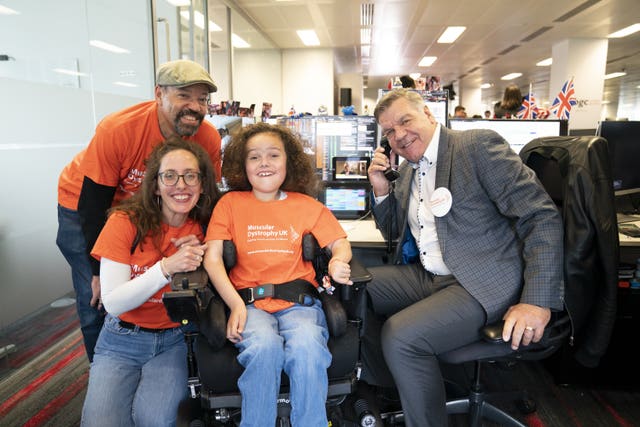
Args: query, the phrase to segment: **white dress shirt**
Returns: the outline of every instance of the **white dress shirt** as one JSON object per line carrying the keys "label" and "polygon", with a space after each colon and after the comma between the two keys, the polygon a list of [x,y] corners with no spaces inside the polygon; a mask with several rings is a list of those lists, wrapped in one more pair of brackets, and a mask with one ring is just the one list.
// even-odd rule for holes
{"label": "white dress shirt", "polygon": [[[437,156],[440,132],[440,124],[438,124],[427,148],[418,163],[411,163],[412,167],[416,170],[410,192],[408,211],[408,223],[412,234],[416,241],[421,263],[425,269],[434,274],[443,275],[452,274],[444,262],[438,239],[434,218],[429,201],[435,187]],[[374,198],[377,205],[389,196],[386,195]]]}
{"label": "white dress shirt", "polygon": [[408,223],[417,245],[421,262],[425,269],[435,274],[441,275],[452,274],[444,262],[437,235],[434,216],[429,202],[435,188],[436,170],[440,131],[440,125],[438,124],[431,140],[423,156],[417,164],[413,162],[412,167],[416,169],[411,188],[408,209]]}

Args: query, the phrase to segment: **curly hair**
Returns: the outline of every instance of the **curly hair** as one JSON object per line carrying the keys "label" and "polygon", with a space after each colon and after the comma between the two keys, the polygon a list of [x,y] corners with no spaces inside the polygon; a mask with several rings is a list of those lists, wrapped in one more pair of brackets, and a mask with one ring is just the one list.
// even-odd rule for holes
{"label": "curly hair", "polygon": [[282,141],[286,155],[286,177],[280,189],[284,191],[289,191],[303,193],[313,197],[317,197],[319,187],[319,183],[311,157],[304,152],[303,145],[299,137],[286,127],[264,123],[258,123],[243,128],[237,133],[233,135],[224,152],[224,159],[222,167],[222,174],[230,190],[248,191],[252,188],[246,172],[247,145],[249,140],[258,134],[267,133],[273,134]]}
{"label": "curly hair", "polygon": [[204,226],[208,224],[214,207],[220,197],[220,193],[217,186],[213,164],[208,154],[201,146],[196,143],[185,141],[175,136],[168,139],[163,143],[157,145],[145,161],[146,171],[139,191],[118,205],[109,210],[109,214],[118,211],[125,212],[137,229],[137,235],[134,247],[144,237],[150,234],[156,246],[162,239],[162,205],[157,194],[158,186],[158,175],[162,159],[169,153],[176,150],[184,150],[190,152],[196,157],[201,177],[201,184],[202,192],[197,203],[189,213],[189,217]]}

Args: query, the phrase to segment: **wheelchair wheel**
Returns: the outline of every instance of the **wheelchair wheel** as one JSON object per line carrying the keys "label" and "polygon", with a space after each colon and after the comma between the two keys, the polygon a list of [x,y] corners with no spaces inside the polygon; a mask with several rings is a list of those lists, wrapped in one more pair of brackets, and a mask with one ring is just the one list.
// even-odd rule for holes
{"label": "wheelchair wheel", "polygon": [[179,405],[176,423],[176,427],[203,427],[207,425],[203,420],[203,413],[198,399],[187,398],[181,401]]}

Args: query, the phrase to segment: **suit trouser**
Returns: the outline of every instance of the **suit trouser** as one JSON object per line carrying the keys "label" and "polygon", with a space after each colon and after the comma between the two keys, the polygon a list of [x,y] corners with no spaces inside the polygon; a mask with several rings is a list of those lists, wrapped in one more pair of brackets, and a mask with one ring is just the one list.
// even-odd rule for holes
{"label": "suit trouser", "polygon": [[457,281],[453,276],[439,276],[429,273],[419,264],[406,265],[373,267],[369,268],[374,278],[367,288],[374,314],[386,318],[379,335],[371,331],[376,325],[367,318],[367,332],[363,340],[363,380],[374,384],[389,386],[389,372],[398,389],[405,416],[405,424],[409,427],[447,426],[445,386],[437,355],[480,339],[480,330],[486,323],[486,313],[482,307]]}

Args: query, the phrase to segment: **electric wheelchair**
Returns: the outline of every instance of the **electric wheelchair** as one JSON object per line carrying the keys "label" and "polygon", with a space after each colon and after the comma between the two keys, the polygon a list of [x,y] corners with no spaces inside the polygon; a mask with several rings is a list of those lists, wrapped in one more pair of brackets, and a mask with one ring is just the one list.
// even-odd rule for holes
{"label": "electric wheelchair", "polygon": [[[238,426],[241,418],[241,396],[236,383],[244,369],[237,361],[238,350],[226,338],[225,332],[226,328],[227,308],[210,283],[204,270],[200,269],[194,272],[175,275],[172,281],[172,291],[164,294],[163,302],[171,319],[184,324],[195,323],[197,332],[185,333],[188,349],[189,380],[187,385],[190,397],[181,403],[178,415],[178,426]],[[333,360],[328,370],[329,381],[327,403],[328,418],[332,426],[356,425],[344,423],[341,405],[354,390],[360,373],[359,352],[366,306],[366,294],[363,289],[371,279],[371,274],[354,258],[350,263],[352,286],[331,283],[336,288],[332,293],[320,292],[319,297],[322,302],[330,334],[328,345]],[[328,273],[328,263],[330,256],[326,249],[320,248],[313,236],[309,234],[303,237],[303,258],[313,263],[318,284]],[[278,404],[277,427],[287,427],[291,425],[289,418],[290,408],[288,382],[287,376],[283,372]],[[231,241],[225,241],[223,256],[227,271],[235,266],[235,247]]]}

